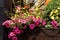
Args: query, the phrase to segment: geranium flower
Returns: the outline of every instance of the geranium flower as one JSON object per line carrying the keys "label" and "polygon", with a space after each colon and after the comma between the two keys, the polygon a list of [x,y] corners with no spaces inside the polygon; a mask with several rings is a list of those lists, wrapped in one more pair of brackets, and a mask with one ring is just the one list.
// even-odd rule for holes
{"label": "geranium flower", "polygon": [[8,37],[9,39],[14,36],[15,36],[17,35],[13,32],[10,32],[8,35]]}
{"label": "geranium flower", "polygon": [[42,22],[43,27],[44,25],[45,27],[46,22],[44,19]]}
{"label": "geranium flower", "polygon": [[30,24],[29,27],[30,29],[34,29],[35,25],[34,24]]}
{"label": "geranium flower", "polygon": [[14,24],[12,20],[8,20],[6,21],[1,25],[5,25],[8,29],[10,26],[10,25]]}
{"label": "geranium flower", "polygon": [[21,10],[20,6],[16,6],[16,12],[20,12]]}
{"label": "geranium flower", "polygon": [[18,38],[16,37],[12,37],[12,40],[18,40]]}
{"label": "geranium flower", "polygon": [[52,26],[55,28],[59,27],[58,26],[58,25],[57,21],[53,20],[54,21],[51,21]]}
{"label": "geranium flower", "polygon": [[17,34],[21,34],[23,31],[17,28],[13,31]]}

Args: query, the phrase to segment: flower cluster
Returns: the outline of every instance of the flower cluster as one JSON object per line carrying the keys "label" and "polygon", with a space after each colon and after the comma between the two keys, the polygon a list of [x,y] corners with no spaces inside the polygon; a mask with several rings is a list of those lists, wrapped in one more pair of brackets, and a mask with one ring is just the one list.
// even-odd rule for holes
{"label": "flower cluster", "polygon": [[34,8],[33,6],[31,9],[29,5],[24,5],[24,7],[21,7],[19,4],[17,7],[16,5],[14,12],[16,14],[11,15],[10,20],[6,20],[2,25],[6,26],[6,28],[12,29],[10,33],[9,31],[8,38],[14,40],[18,40],[17,35],[20,34],[24,33],[24,31],[28,28],[30,30],[35,30],[33,29],[37,27],[41,27],[54,28],[58,28],[58,27],[60,24],[60,18],[59,20],[60,16],[59,17],[60,13],[59,15],[60,11],[59,13],[60,9],[59,7],[58,7],[54,9],[50,10],[49,14],[45,16],[45,14],[41,13],[40,10],[39,6],[41,5],[38,5],[38,6]]}

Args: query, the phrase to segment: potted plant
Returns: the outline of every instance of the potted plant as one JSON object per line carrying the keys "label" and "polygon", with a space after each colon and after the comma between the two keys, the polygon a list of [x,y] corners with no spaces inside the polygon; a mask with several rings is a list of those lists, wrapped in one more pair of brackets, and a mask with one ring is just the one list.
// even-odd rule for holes
{"label": "potted plant", "polygon": [[59,20],[60,16],[59,17],[60,13],[60,0],[56,1],[58,0],[51,0],[49,4],[47,5],[45,9],[45,14],[44,12],[45,16],[44,14],[45,17],[44,17],[47,22],[48,23],[44,26],[47,27],[43,29],[43,32],[49,36],[56,36],[57,35],[60,28],[60,18]]}
{"label": "potted plant", "polygon": [[[46,7],[45,12],[43,13],[40,12],[40,5],[36,5],[33,7],[31,7],[27,4],[23,5],[23,7],[20,5],[14,7],[13,10],[13,11],[10,15],[10,20],[6,20],[3,24],[2,22],[2,25],[7,26],[5,27],[9,29],[8,38],[12,40],[18,40],[19,36],[22,37],[26,37],[22,34],[26,34],[27,36],[27,32],[28,34],[29,32],[28,37],[30,33],[31,35],[31,31],[33,35],[34,31],[36,34],[37,32],[35,31],[42,30],[42,32],[48,35],[48,36],[52,36],[56,35],[59,31],[58,28],[59,30],[60,22],[60,18],[59,20],[60,16],[59,17],[60,13],[59,10],[60,12],[60,7],[58,5],[60,5],[59,3],[60,3],[59,1],[60,1],[60,0],[56,1],[58,0],[54,1],[56,0],[53,0],[51,1],[50,2]],[[53,7],[55,6],[56,3],[57,7]],[[55,4],[51,4],[54,3],[55,3]],[[21,37],[20,39],[22,40]],[[38,4],[39,4],[39,3],[38,2]],[[52,5],[53,5],[53,6],[52,7]],[[13,14],[12,15],[12,13],[13,13]],[[51,33],[51,34],[50,35],[50,33]],[[27,39],[26,38],[26,40],[27,40]],[[39,31],[39,32],[40,32],[40,31]]]}

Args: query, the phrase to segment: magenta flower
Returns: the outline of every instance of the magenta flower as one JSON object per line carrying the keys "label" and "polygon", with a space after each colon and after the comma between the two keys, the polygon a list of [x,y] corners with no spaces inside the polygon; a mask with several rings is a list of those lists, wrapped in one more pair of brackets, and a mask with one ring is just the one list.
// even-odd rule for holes
{"label": "magenta flower", "polygon": [[43,20],[42,23],[43,27],[44,25],[45,27],[46,21]]}
{"label": "magenta flower", "polygon": [[10,32],[8,35],[9,40],[12,36],[16,36],[17,35],[13,32]]}
{"label": "magenta flower", "polygon": [[57,21],[53,20],[54,21],[51,21],[52,26],[55,28],[59,27],[58,26],[58,25]]}
{"label": "magenta flower", "polygon": [[6,21],[1,25],[5,25],[8,29],[10,26],[10,25],[14,24],[12,20],[8,20]]}
{"label": "magenta flower", "polygon": [[39,18],[37,19],[36,20],[35,25],[38,26],[39,26],[40,20],[40,18]]}
{"label": "magenta flower", "polygon": [[17,28],[13,31],[17,34],[21,34],[23,31]]}
{"label": "magenta flower", "polygon": [[12,40],[18,40],[18,38],[16,37],[12,37]]}
{"label": "magenta flower", "polygon": [[32,29],[34,29],[35,25],[34,24],[30,24],[29,28]]}
{"label": "magenta flower", "polygon": [[25,24],[27,21],[25,20],[21,20],[21,23]]}

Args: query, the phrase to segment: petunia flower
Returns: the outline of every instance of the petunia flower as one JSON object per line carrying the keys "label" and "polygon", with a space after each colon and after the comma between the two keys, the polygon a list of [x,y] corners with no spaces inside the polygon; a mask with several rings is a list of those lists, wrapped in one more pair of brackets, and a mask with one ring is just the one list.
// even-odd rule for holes
{"label": "petunia flower", "polygon": [[21,20],[21,23],[25,24],[27,21],[25,20]]}
{"label": "petunia flower", "polygon": [[23,31],[17,28],[13,31],[17,34],[21,34]]}
{"label": "petunia flower", "polygon": [[12,40],[18,40],[18,38],[16,37],[12,37]]}
{"label": "petunia flower", "polygon": [[35,25],[38,26],[39,26],[40,20],[40,18],[36,18]]}
{"label": "petunia flower", "polygon": [[17,35],[13,32],[10,32],[8,35],[8,37],[9,39],[14,36],[15,36]]}
{"label": "petunia flower", "polygon": [[10,25],[14,24],[12,20],[7,20],[3,23],[1,24],[4,25],[8,28],[10,27]]}
{"label": "petunia flower", "polygon": [[53,20],[54,21],[51,21],[52,26],[55,28],[59,27],[58,26],[58,25],[57,21]]}
{"label": "petunia flower", "polygon": [[44,25],[45,27],[46,21],[43,20],[42,23],[43,27]]}
{"label": "petunia flower", "polygon": [[30,24],[29,27],[30,29],[34,29],[35,27],[35,25],[34,24]]}

